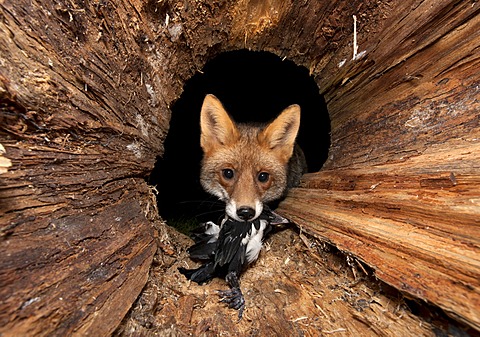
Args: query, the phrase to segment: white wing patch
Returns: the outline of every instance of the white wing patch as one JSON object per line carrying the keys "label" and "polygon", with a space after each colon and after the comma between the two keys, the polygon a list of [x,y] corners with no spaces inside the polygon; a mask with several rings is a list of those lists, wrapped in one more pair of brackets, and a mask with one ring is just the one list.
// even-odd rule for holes
{"label": "white wing patch", "polygon": [[205,224],[207,225],[206,227],[205,234],[210,235],[213,237],[208,241],[208,243],[212,243],[217,241],[219,236],[220,228],[221,227],[211,221],[209,221]]}
{"label": "white wing patch", "polygon": [[251,263],[257,259],[259,255],[262,245],[263,234],[267,224],[267,220],[260,220],[260,227],[258,232],[252,223],[252,230],[251,234],[246,236],[242,241],[242,244],[247,244],[246,250],[246,254],[247,262]]}

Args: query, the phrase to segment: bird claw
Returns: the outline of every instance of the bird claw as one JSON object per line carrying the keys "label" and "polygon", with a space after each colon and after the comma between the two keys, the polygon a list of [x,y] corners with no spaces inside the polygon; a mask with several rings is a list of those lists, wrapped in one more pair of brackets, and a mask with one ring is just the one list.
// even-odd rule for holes
{"label": "bird claw", "polygon": [[239,320],[241,320],[243,315],[243,313],[245,306],[245,301],[243,295],[239,287],[235,287],[228,290],[219,290],[217,294],[221,297],[220,302],[227,304],[229,308],[231,308],[235,309],[239,311],[238,316]]}

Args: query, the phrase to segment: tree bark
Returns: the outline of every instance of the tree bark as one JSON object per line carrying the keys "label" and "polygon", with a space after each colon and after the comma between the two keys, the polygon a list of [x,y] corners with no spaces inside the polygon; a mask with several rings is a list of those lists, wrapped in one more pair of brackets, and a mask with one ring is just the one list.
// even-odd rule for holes
{"label": "tree bark", "polygon": [[[162,225],[156,213],[154,195],[143,179],[152,170],[156,157],[161,155],[170,117],[170,104],[179,97],[186,80],[202,68],[205,62],[221,52],[241,48],[269,51],[307,67],[327,100],[332,125],[330,156],[322,171],[306,176],[301,187],[292,191],[279,209],[306,231],[358,257],[375,270],[376,276],[405,293],[441,307],[452,316],[480,331],[480,238],[478,232],[480,213],[479,161],[480,5],[475,2],[447,0],[429,1],[228,1],[154,1],[122,0],[93,2],[4,0],[0,5],[0,140],[6,151],[3,156],[13,164],[0,178],[1,239],[0,244],[0,333],[7,335],[105,335],[114,331],[146,282],[153,255],[164,239],[155,237]],[[353,15],[357,18],[357,50],[354,46]]]}
{"label": "tree bark", "polygon": [[157,219],[155,200],[143,178],[153,167],[156,155],[161,155],[169,117],[165,102],[157,98],[153,87],[161,85],[161,81],[141,54],[142,48],[136,44],[133,21],[141,19],[130,3],[124,3],[114,9],[111,3],[84,4],[67,1],[62,3],[19,1],[6,1],[0,5],[0,51],[2,65],[0,69],[1,141],[13,166],[0,179],[1,237],[0,258],[0,333],[4,335],[107,335],[115,329],[145,284],[152,259],[156,249],[153,220]]}
{"label": "tree bark", "polygon": [[328,161],[321,172],[307,176],[301,189],[292,192],[281,208],[306,231],[333,243],[342,250],[353,253],[375,269],[377,277],[410,295],[438,305],[455,318],[480,330],[480,238],[478,230],[480,223],[480,170],[480,112],[479,71],[480,23],[479,8],[465,3],[438,1],[440,2],[404,3],[396,7],[384,29],[372,43],[359,47],[366,50],[365,58],[341,67],[335,76],[326,76],[319,80],[325,90],[332,119],[332,144]]}

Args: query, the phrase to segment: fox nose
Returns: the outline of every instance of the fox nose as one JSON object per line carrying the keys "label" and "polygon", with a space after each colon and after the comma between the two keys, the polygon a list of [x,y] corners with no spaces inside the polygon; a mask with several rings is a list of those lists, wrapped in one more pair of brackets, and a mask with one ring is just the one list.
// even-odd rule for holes
{"label": "fox nose", "polygon": [[255,210],[253,208],[244,206],[238,209],[236,213],[237,213],[238,217],[245,221],[247,221],[253,218],[255,214]]}

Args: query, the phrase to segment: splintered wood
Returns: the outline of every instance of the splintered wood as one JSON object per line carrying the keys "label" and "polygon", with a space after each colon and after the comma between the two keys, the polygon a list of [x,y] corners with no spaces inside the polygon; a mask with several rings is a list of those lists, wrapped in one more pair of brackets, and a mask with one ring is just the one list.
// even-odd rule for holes
{"label": "splintered wood", "polygon": [[163,334],[205,336],[289,336],[293,335],[310,336],[367,336],[371,335],[386,336],[435,336],[432,326],[423,319],[412,315],[401,296],[386,285],[380,285],[356,263],[347,263],[344,256],[335,254],[325,245],[312,238],[308,243],[294,231],[290,229],[273,234],[269,239],[257,262],[242,275],[241,284],[244,291],[246,306],[243,319],[238,321],[238,313],[219,302],[217,291],[228,287],[224,280],[216,279],[202,286],[189,281],[177,271],[177,267],[195,264],[188,259],[185,249],[191,244],[191,240],[169,229],[170,241],[176,243],[167,250],[176,252],[172,255],[162,258],[152,270],[146,288],[114,336],[156,336],[159,332]]}
{"label": "splintered wood", "polygon": [[[117,335],[243,335],[370,336],[430,336],[434,330],[427,319],[413,316],[400,299],[385,293],[385,282],[407,297],[428,305],[418,312],[442,310],[455,319],[454,332],[480,331],[480,1],[352,0],[309,1],[139,0],[84,1],[78,0],[0,0],[0,336],[103,336],[114,332],[135,302]],[[161,157],[171,115],[170,106],[180,97],[187,80],[219,53],[240,49],[268,51],[308,69],[326,100],[331,120],[331,145],[328,159],[321,171],[306,176],[301,187],[291,191],[278,210],[301,228],[301,236],[286,231],[273,236],[258,262],[241,278],[247,304],[244,321],[236,323],[236,313],[221,306],[214,290],[226,288],[220,279],[202,287],[186,282],[175,268],[190,262],[183,250],[191,243],[173,232],[167,235],[156,210],[154,193],[144,180],[151,172],[157,157]],[[346,265],[337,262],[334,255],[318,249],[320,239],[346,253]],[[362,281],[370,267],[379,280]],[[314,133],[308,142],[319,143]]]}
{"label": "splintered wood", "polygon": [[[480,327],[479,309],[480,305],[480,241],[478,237],[480,200],[478,192],[470,187],[480,185],[480,162],[470,157],[480,158],[480,145],[452,145],[446,150],[433,147],[420,156],[409,158],[399,163],[379,165],[368,170],[362,169],[326,170],[318,174],[310,175],[305,178],[302,187],[292,191],[289,199],[281,205],[281,211],[292,218],[306,232],[336,245],[340,250],[350,252],[373,268],[377,277],[407,294],[437,304],[454,317],[475,326]],[[442,159],[442,171],[439,164],[434,172],[428,173],[436,157]]]}

